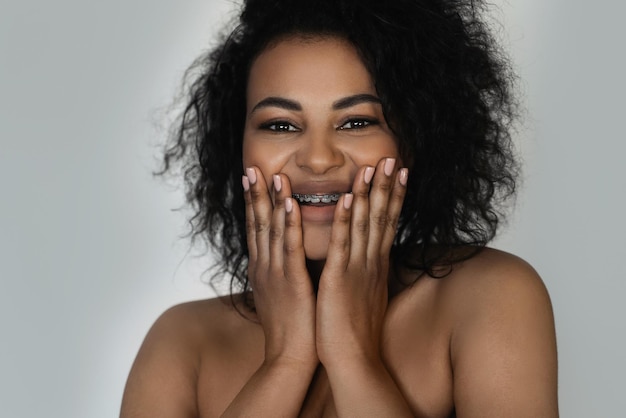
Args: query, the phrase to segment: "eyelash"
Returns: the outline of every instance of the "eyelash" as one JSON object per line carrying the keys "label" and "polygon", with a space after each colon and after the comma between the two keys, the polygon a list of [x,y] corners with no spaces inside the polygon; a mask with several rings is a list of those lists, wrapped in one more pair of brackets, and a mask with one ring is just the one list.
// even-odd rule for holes
{"label": "eyelash", "polygon": [[[371,118],[366,118],[360,117],[362,118],[352,118],[347,120],[337,128],[340,130],[359,130],[364,129],[368,127],[378,125],[379,121],[375,119]],[[349,128],[344,127],[349,124],[354,125],[360,125]]]}
{"label": "eyelash", "polygon": [[[347,120],[337,127],[338,130],[361,130],[371,126],[374,126],[379,124],[378,120],[371,118],[352,118]],[[274,132],[297,132],[301,130],[289,121],[279,120],[266,122],[260,125],[260,129],[267,130]],[[352,125],[352,127],[346,127],[346,125]]]}
{"label": "eyelash", "polygon": [[[275,120],[264,123],[260,125],[260,129],[267,130],[278,133],[285,132],[297,132],[301,130],[290,122],[282,120]],[[280,130],[279,127],[283,127]]]}

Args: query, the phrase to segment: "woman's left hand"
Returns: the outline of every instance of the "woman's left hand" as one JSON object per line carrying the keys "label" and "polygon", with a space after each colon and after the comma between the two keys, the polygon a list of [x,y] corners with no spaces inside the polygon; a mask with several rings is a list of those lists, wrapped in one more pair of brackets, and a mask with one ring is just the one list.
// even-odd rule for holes
{"label": "woman's left hand", "polygon": [[397,170],[395,158],[384,158],[375,167],[362,167],[355,177],[352,193],[343,195],[336,207],[326,263],[320,278],[316,311],[316,346],[319,358],[327,369],[336,365],[346,366],[350,362],[367,363],[372,364],[381,362],[380,342],[382,329],[388,302],[388,284],[391,247],[395,237],[399,217],[405,196],[408,169]]}

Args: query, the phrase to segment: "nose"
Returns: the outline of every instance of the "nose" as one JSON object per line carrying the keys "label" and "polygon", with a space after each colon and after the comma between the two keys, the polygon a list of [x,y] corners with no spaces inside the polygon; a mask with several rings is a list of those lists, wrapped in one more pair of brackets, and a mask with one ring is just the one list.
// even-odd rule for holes
{"label": "nose", "polygon": [[303,139],[303,144],[298,150],[296,157],[296,164],[301,168],[313,174],[324,174],[333,169],[340,166],[344,163],[344,155],[337,146],[336,141],[332,133],[324,132],[309,132]]}

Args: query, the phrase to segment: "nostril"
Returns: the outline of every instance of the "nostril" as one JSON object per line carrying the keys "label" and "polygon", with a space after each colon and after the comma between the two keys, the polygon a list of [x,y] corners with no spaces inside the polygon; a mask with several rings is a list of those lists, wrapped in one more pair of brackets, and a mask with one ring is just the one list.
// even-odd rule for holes
{"label": "nostril", "polygon": [[296,162],[299,167],[315,173],[324,173],[333,168],[341,166],[344,160],[342,153],[331,146],[310,146],[301,150],[296,158]]}

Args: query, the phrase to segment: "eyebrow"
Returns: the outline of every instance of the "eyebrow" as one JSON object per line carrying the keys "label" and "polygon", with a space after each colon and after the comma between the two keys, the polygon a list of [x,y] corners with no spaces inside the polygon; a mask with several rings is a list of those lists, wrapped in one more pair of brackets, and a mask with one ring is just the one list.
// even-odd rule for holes
{"label": "eyebrow", "polygon": [[292,100],[279,97],[267,97],[255,105],[251,112],[252,113],[260,109],[268,107],[276,107],[281,108],[286,110],[297,111],[302,111],[302,106],[297,102]]}
{"label": "eyebrow", "polygon": [[344,109],[363,103],[369,103],[382,104],[381,100],[377,97],[373,95],[369,94],[356,94],[358,95],[349,96],[338,100],[334,102],[332,106],[333,110],[339,110]]}
{"label": "eyebrow", "polygon": [[[302,107],[300,103],[296,101],[280,97],[271,96],[262,100],[255,105],[251,111],[251,113],[263,108],[270,107],[276,107],[292,111],[302,111]],[[332,107],[333,110],[340,110],[352,107],[362,103],[371,103],[382,104],[381,100],[376,96],[369,94],[358,94],[346,97],[333,102]]]}

